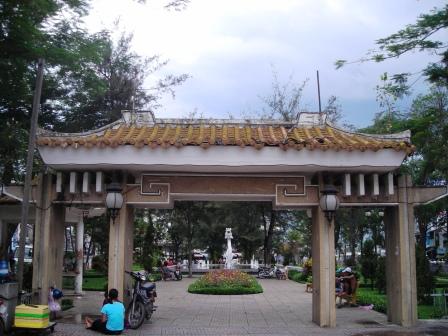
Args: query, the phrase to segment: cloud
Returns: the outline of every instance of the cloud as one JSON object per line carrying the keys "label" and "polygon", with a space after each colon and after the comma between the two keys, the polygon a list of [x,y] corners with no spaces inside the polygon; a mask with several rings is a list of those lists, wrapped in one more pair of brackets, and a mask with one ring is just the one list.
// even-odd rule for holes
{"label": "cloud", "polygon": [[338,96],[346,113],[346,119],[356,119],[356,124],[365,125],[370,121],[376,110],[375,87],[379,82],[379,75],[386,71],[393,73],[418,71],[428,63],[432,56],[423,54],[411,55],[395,60],[378,64],[369,63],[347,66],[340,70],[335,70],[334,63],[338,58],[353,60],[365,55],[366,51],[374,47],[374,40],[386,36],[415,21],[418,15],[444,3],[440,1],[379,0],[375,1],[333,0],[193,0],[187,9],[180,12],[166,11],[163,7],[164,2],[159,0],[148,0],[145,5],[129,0],[96,0],[93,4],[92,14],[85,20],[91,31],[111,27],[113,21],[119,16],[121,27],[134,33],[134,48],[139,54],[146,55],[158,54],[171,60],[164,72],[178,73],[189,73],[192,77],[177,92],[175,101],[167,97],[163,102],[165,106],[156,113],[165,116],[181,116],[196,108],[206,116],[225,117],[230,113],[237,115],[247,110],[256,111],[263,109],[259,95],[266,95],[270,92],[272,79],[272,64],[276,68],[281,79],[286,80],[292,73],[299,84],[306,78],[311,79],[304,93],[304,104],[311,110],[317,109],[315,70],[320,70],[323,101],[331,95]]}

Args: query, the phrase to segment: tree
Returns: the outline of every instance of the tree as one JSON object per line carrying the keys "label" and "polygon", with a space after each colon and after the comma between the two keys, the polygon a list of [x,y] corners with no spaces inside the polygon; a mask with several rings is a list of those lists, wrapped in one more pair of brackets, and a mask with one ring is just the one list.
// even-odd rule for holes
{"label": "tree", "polygon": [[361,273],[365,279],[370,279],[371,285],[372,291],[374,287],[374,280],[376,272],[377,264],[377,255],[374,250],[374,241],[369,239],[365,241],[362,249],[361,266]]}
{"label": "tree", "polygon": [[187,79],[186,75],[169,75],[155,83],[149,90],[142,89],[145,77],[167,63],[156,57],[142,58],[130,50],[132,35],[123,34],[117,43],[113,43],[110,32],[104,31],[97,34],[89,34],[82,28],[82,17],[88,13],[88,1],[57,0],[13,1],[0,0],[0,94],[0,123],[7,126],[0,136],[0,181],[6,184],[22,178],[36,65],[36,60],[41,57],[45,58],[47,64],[41,100],[41,111],[39,122],[42,127],[58,131],[73,132],[96,128],[119,118],[121,109],[145,108],[157,109],[161,94],[166,93],[174,94],[173,88]]}
{"label": "tree", "polygon": [[417,296],[419,303],[429,302],[429,298],[426,294],[431,294],[435,286],[435,281],[434,276],[431,272],[429,262],[427,258],[425,253],[425,249],[421,248],[418,244],[416,247],[416,264],[417,286]]}
{"label": "tree", "polygon": [[[407,53],[414,51],[425,51],[429,53],[438,55],[441,59],[437,62],[428,64],[422,71],[429,81],[433,83],[441,82],[444,86],[448,85],[448,51],[446,41],[440,40],[436,37],[443,35],[448,27],[448,4],[440,8],[435,8],[428,13],[420,15],[416,22],[408,25],[404,28],[395,33],[376,41],[379,50],[375,50],[368,53],[367,56],[351,63],[371,61],[378,62],[382,62],[388,59],[397,58]],[[393,75],[393,79],[396,84],[401,87],[406,86],[407,79],[413,74],[406,73]],[[346,60],[339,60],[335,62],[337,69],[348,63]],[[438,31],[441,34],[437,35]]]}
{"label": "tree", "polygon": [[[26,150],[27,132],[31,108],[32,96],[37,59],[41,57],[46,58],[47,70],[44,88],[47,88],[57,82],[56,77],[70,66],[79,65],[94,61],[96,46],[93,40],[80,29],[78,23],[80,19],[87,11],[87,1],[51,0],[23,1],[14,0],[10,1],[2,0],[0,4],[0,71],[0,123],[7,126],[0,137],[0,175],[3,183],[8,183],[13,179],[20,179]],[[69,77],[80,72],[74,70],[65,75]],[[41,121],[45,122],[47,115],[43,112]],[[44,90],[42,98],[45,99],[46,95]]]}
{"label": "tree", "polygon": [[160,107],[159,101],[164,93],[170,93],[174,98],[174,87],[180,85],[189,77],[184,74],[179,76],[168,75],[158,81],[149,89],[144,89],[144,83],[146,78],[166,65],[168,61],[162,61],[157,55],[144,58],[131,51],[132,35],[123,33],[115,44],[108,32],[104,30],[101,34],[103,43],[101,61],[92,68],[96,77],[90,80],[98,82],[96,87],[75,88],[67,104],[74,107],[60,112],[64,118],[57,128],[63,131],[84,131],[100,127],[119,119],[123,110],[135,110],[148,109],[153,110]]}

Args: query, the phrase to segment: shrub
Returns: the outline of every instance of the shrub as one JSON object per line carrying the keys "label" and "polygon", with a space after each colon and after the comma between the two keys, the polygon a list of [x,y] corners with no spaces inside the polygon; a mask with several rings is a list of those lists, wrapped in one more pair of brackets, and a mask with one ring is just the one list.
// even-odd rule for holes
{"label": "shrub", "polygon": [[386,274],[385,257],[379,257],[378,259],[375,277],[375,285],[379,293],[386,293]]}
{"label": "shrub", "polygon": [[74,306],[73,304],[73,300],[71,299],[69,299],[65,298],[67,299],[62,299],[61,302],[61,307],[63,311],[67,310],[73,307]]}
{"label": "shrub", "polygon": [[371,284],[371,288],[373,289],[376,272],[377,262],[377,256],[374,251],[374,241],[370,239],[365,241],[362,251],[361,266],[361,272],[365,280],[369,279]]}
{"label": "shrub", "polygon": [[308,277],[308,275],[312,275],[312,258],[309,259],[304,263],[303,268],[303,273],[307,275]]}
{"label": "shrub", "polygon": [[386,299],[384,296],[376,294],[372,292],[370,293],[368,292],[358,291],[357,296],[357,303],[361,305],[368,305],[373,304],[373,309],[376,311],[386,314],[387,312],[387,304]]}
{"label": "shrub", "polygon": [[431,297],[425,295],[427,294],[431,294],[435,287],[435,279],[430,269],[430,265],[427,257],[424,250],[421,246],[417,244],[416,247],[416,264],[417,286],[417,298],[419,303],[431,303]]}
{"label": "shrub", "polygon": [[108,270],[107,265],[107,256],[103,255],[97,255],[92,258],[92,268],[96,271],[102,274],[106,274]]}
{"label": "shrub", "polygon": [[294,270],[289,270],[288,273],[288,278],[292,280],[296,281],[295,278],[297,278],[301,273],[297,270],[292,269]]}
{"label": "shrub", "polygon": [[198,294],[228,295],[241,294],[254,294],[263,292],[262,288],[254,277],[249,275],[248,274],[238,270],[215,270],[209,272],[193,283],[188,287],[188,292]]}
{"label": "shrub", "polygon": [[308,277],[312,278],[312,276],[308,276],[307,274],[299,272],[300,271],[294,270],[290,270],[288,273],[288,278],[293,281],[301,283],[304,283],[308,281]]}

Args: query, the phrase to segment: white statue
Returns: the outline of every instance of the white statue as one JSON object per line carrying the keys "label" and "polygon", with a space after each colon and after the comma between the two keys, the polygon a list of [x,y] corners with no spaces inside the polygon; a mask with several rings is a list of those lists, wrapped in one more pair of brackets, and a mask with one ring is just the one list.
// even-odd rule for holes
{"label": "white statue", "polygon": [[224,255],[226,260],[225,263],[225,269],[232,269],[233,267],[233,254],[231,242],[231,239],[233,239],[231,228],[226,228],[225,234],[225,238],[227,241],[227,249]]}

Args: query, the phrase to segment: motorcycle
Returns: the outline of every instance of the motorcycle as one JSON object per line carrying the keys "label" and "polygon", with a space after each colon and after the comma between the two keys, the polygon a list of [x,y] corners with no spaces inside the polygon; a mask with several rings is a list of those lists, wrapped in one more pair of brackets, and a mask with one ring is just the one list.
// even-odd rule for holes
{"label": "motorcycle", "polygon": [[133,329],[137,329],[143,324],[145,317],[148,321],[155,310],[154,303],[157,296],[155,283],[152,283],[146,280],[146,273],[142,272],[134,272],[124,271],[134,279],[134,285],[129,294],[132,298],[126,310],[126,318],[130,328]]}
{"label": "motorcycle", "polygon": [[178,279],[178,281],[182,280],[183,277],[181,271],[181,267],[180,265],[176,265],[176,269],[175,270],[174,275],[177,281]]}
{"label": "motorcycle", "polygon": [[170,271],[167,269],[164,268],[169,268],[172,266],[162,266],[161,270],[162,274],[162,279],[165,280],[175,280],[179,281],[182,280],[183,277],[181,271],[181,266],[177,264],[174,271]]}
{"label": "motorcycle", "polygon": [[269,278],[276,277],[278,280],[283,279],[285,278],[284,274],[285,274],[281,269],[276,266],[272,267],[268,266],[263,266],[265,267],[260,267],[258,271],[258,278],[262,279],[265,278]]}

